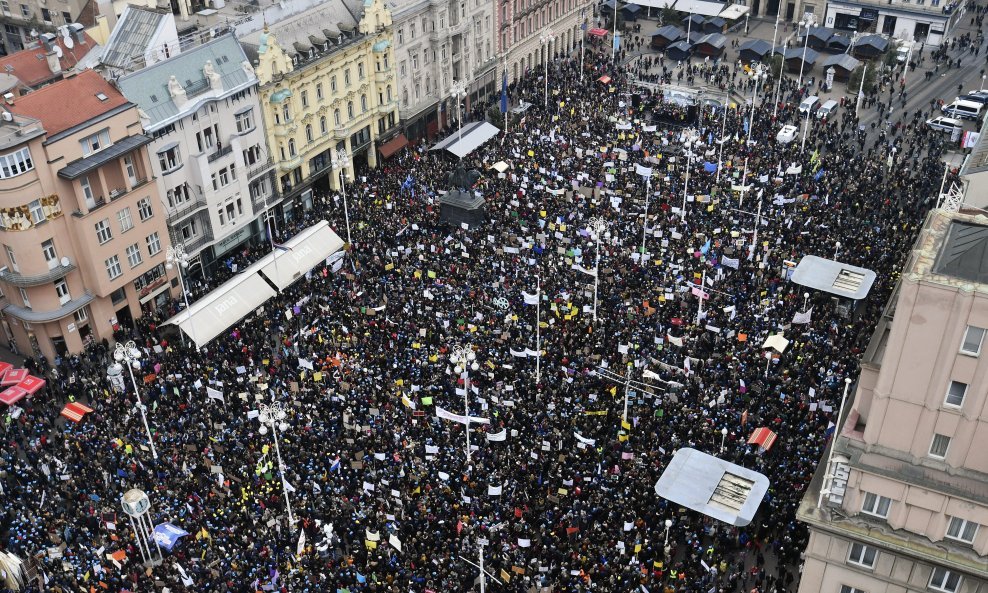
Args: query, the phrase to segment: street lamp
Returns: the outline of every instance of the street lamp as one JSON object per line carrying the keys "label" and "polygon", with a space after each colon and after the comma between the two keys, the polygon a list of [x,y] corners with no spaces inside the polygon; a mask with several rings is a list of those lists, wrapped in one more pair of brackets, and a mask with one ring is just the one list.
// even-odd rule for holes
{"label": "street lamp", "polygon": [[755,112],[757,96],[762,82],[767,78],[767,73],[765,65],[759,63],[753,73],[753,76],[756,82],[755,90],[753,94],[747,141],[749,145],[751,142],[751,136],[753,128],[753,121]]}
{"label": "street lamp", "polygon": [[551,28],[546,28],[540,35],[539,39],[541,45],[545,46],[546,55],[545,56],[545,93],[544,108],[547,109],[548,101],[548,88],[549,68],[551,61],[550,51],[551,49],[551,44],[555,39],[555,35]]}
{"label": "street lamp", "polygon": [[[167,247],[166,256],[166,269],[171,270],[177,263],[179,267],[178,274],[183,294],[186,312],[189,308],[188,295],[184,279],[184,270],[189,267],[190,259],[186,252],[183,244],[175,244],[177,245]],[[185,344],[184,332],[179,331],[183,347]]]}
{"label": "street lamp", "polygon": [[259,412],[257,417],[261,425],[257,431],[264,436],[271,427],[273,437],[286,506],[290,527],[295,523],[289,498],[289,485],[285,476],[285,470],[279,446],[278,431],[286,432],[290,426],[285,420],[287,413],[281,401],[270,404],[259,404]]}
{"label": "street lamp", "polygon": [[805,33],[804,48],[802,56],[800,71],[797,87],[802,87],[802,81],[803,71],[805,64],[806,53],[808,48],[809,30],[810,26],[815,23],[813,16],[808,14],[805,19],[800,21],[798,25],[806,27]]}
{"label": "street lamp", "polygon": [[985,82],[986,78],[986,74],[982,74],[981,79],[981,85],[979,89],[979,91],[983,91],[984,89]]}
{"label": "street lamp", "polygon": [[458,128],[458,141],[462,139],[462,125],[460,101],[467,96],[466,85],[462,80],[454,80],[451,86],[451,95],[456,101]]}
{"label": "street lamp", "polygon": [[469,376],[469,370],[478,371],[479,365],[476,361],[476,354],[470,346],[466,345],[462,345],[453,348],[450,356],[450,360],[454,365],[454,371],[464,379],[464,416],[468,419],[465,424],[466,444],[466,459],[468,466],[471,460],[470,437],[469,393],[470,389]]}
{"label": "street lamp", "polygon": [[142,419],[147,435],[151,452],[154,459],[158,457],[146,416],[145,407],[141,399],[140,394],[133,371],[133,369],[140,369],[141,365],[140,360],[141,356],[141,352],[136,346],[135,341],[129,341],[124,344],[117,342],[113,355],[117,364],[126,364],[128,369],[137,400]]}
{"label": "street lamp", "polygon": [[[783,59],[782,59],[778,75],[778,80],[774,80],[775,86],[775,93],[773,101],[773,120],[777,115],[780,91],[782,85],[782,81],[784,77],[785,63],[785,55],[788,48],[788,39],[784,43],[784,48],[782,54]],[[772,53],[774,63],[774,58],[776,49],[773,43]]]}
{"label": "street lamp", "polygon": [[664,542],[664,554],[667,560],[670,555],[669,542],[669,531],[673,523],[671,519],[666,519],[664,523],[665,527]]}
{"label": "street lamp", "polygon": [[800,151],[803,152],[805,151],[805,144],[807,136],[808,130],[808,126],[810,115],[810,111],[811,110],[807,109],[805,119],[803,132],[801,142],[801,147]]}
{"label": "street lamp", "polygon": [[607,225],[606,221],[602,217],[598,216],[589,219],[588,229],[593,235],[594,241],[596,241],[596,261],[594,273],[594,296],[593,317],[595,324],[598,317],[598,291],[600,272],[599,266],[600,260],[602,232],[604,238],[610,238],[610,232],[606,231]]}
{"label": "street lamp", "polygon": [[725,453],[725,443],[726,437],[728,434],[728,429],[725,427],[721,429],[721,431],[722,439],[720,449],[721,454]]}
{"label": "street lamp", "polygon": [[352,244],[349,219],[348,214],[348,206],[345,188],[346,167],[350,165],[350,160],[349,155],[345,149],[340,149],[336,151],[335,156],[331,162],[331,166],[335,169],[340,169],[339,173],[341,186],[341,192],[343,197],[347,238],[348,245]]}

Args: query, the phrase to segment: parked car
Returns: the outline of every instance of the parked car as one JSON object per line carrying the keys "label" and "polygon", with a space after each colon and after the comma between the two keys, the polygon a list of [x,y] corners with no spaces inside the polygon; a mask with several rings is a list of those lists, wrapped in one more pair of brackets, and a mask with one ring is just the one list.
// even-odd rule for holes
{"label": "parked car", "polygon": [[946,132],[951,133],[956,129],[962,129],[963,123],[957,119],[944,116],[939,116],[928,120],[927,119],[926,124],[933,129]]}
{"label": "parked car", "polygon": [[985,107],[985,104],[978,102],[963,100],[958,97],[952,102],[943,106],[940,110],[946,115],[957,118],[962,118],[974,120],[980,119]]}
{"label": "parked car", "polygon": [[777,140],[779,143],[786,144],[793,141],[796,137],[798,133],[798,128],[793,125],[785,125],[779,132],[777,136]]}
{"label": "parked car", "polygon": [[970,91],[968,94],[958,97],[958,99],[967,101],[976,102],[983,104],[988,104],[988,91],[982,90],[976,91]]}

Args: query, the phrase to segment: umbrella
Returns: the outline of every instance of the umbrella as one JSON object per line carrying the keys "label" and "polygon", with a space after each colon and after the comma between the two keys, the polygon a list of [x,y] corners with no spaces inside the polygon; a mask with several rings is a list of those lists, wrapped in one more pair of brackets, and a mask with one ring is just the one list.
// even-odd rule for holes
{"label": "umbrella", "polygon": [[509,168],[508,164],[503,161],[499,161],[491,166],[501,174]]}
{"label": "umbrella", "polygon": [[21,368],[9,370],[0,379],[0,386],[7,386],[16,385],[29,376],[29,372],[25,369]]}
{"label": "umbrella", "polygon": [[780,353],[784,352],[789,344],[789,340],[785,339],[781,333],[773,335],[766,339],[762,346],[763,349],[773,349]]}
{"label": "umbrella", "polygon": [[10,406],[13,405],[28,395],[28,392],[24,389],[18,386],[12,386],[0,393],[0,401]]}
{"label": "umbrella", "polygon": [[85,414],[86,414],[94,411],[86,405],[76,402],[67,404],[60,413],[64,417],[75,422],[81,422]]}
{"label": "umbrella", "polygon": [[5,362],[0,362],[0,377],[3,377],[7,372],[13,368],[13,365],[9,363]]}
{"label": "umbrella", "polygon": [[598,28],[592,28],[587,32],[592,35],[601,37],[605,36],[609,33],[606,29]]}
{"label": "umbrella", "polygon": [[604,84],[608,84],[610,83],[612,79],[607,75],[602,75],[598,80]]}
{"label": "umbrella", "polygon": [[748,444],[756,444],[765,451],[769,450],[773,445],[778,435],[767,427],[761,427],[756,429],[748,439]]}
{"label": "umbrella", "polygon": [[46,384],[45,380],[39,378],[32,375],[29,376],[17,384],[17,387],[22,388],[29,396],[33,396],[36,393]]}

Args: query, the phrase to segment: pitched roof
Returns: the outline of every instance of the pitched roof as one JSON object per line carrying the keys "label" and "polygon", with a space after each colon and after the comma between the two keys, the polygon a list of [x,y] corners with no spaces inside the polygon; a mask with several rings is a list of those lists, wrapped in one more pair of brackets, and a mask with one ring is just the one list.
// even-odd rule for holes
{"label": "pitched roof", "polygon": [[230,33],[193,48],[188,49],[173,57],[117,79],[117,84],[123,94],[143,111],[150,121],[145,127],[152,130],[158,123],[171,119],[181,112],[172,100],[168,88],[168,80],[173,74],[186,91],[189,103],[184,107],[186,111],[197,108],[195,97],[201,91],[209,91],[209,84],[203,72],[206,61],[210,61],[215,72],[219,75],[224,91],[229,91],[251,81],[243,67],[247,57],[234,35]]}
{"label": "pitched roof", "polygon": [[149,8],[136,5],[128,5],[115,26],[105,46],[101,62],[106,65],[119,68],[132,68],[135,59],[144,55],[154,41],[157,33],[165,19],[172,18],[169,11]]}
{"label": "pitched roof", "polygon": [[311,44],[310,35],[325,38],[324,28],[329,33],[334,33],[338,30],[352,32],[358,30],[359,20],[363,16],[364,8],[363,0],[326,0],[310,8],[269,25],[267,31],[255,31],[242,37],[240,41],[254,48],[246,48],[249,53],[256,52],[262,46],[269,33],[275,36],[279,46],[290,55],[307,52]]}
{"label": "pitched roof", "polygon": [[41,121],[49,137],[83,123],[128,103],[124,96],[93,70],[85,70],[80,74],[54,83],[15,100],[14,104],[6,107],[13,113],[34,118]]}
{"label": "pitched roof", "polygon": [[[36,87],[62,76],[62,74],[53,74],[48,66],[44,46],[31,49],[25,49],[0,58],[0,71],[15,76],[24,84],[30,87]],[[62,55],[59,61],[63,72],[72,70],[97,44],[92,37],[84,33],[84,43],[75,43],[71,49],[67,48],[62,37],[56,35],[55,44],[61,49]]]}

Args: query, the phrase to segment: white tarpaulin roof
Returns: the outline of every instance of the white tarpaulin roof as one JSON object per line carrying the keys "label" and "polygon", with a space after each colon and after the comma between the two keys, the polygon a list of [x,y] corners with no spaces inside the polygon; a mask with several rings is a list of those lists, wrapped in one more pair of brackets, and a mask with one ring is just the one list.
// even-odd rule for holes
{"label": "white tarpaulin roof", "polygon": [[660,9],[664,8],[671,7],[675,4],[676,0],[633,0],[632,4],[638,5],[643,7],[660,8]]}
{"label": "white tarpaulin roof", "polygon": [[206,344],[225,330],[239,321],[276,294],[264,278],[256,273],[253,266],[212,291],[208,295],[192,304],[188,309],[169,319],[166,323],[176,325],[200,347]]}
{"label": "white tarpaulin roof", "polygon": [[734,20],[743,16],[749,12],[749,8],[750,7],[738,4],[733,4],[727,7],[718,15],[725,20]]}
{"label": "white tarpaulin roof", "polygon": [[343,248],[344,242],[329,226],[327,221],[320,222],[304,230],[285,243],[286,250],[278,249],[272,254],[268,254],[258,262],[261,266],[260,271],[281,290],[287,287],[330,256]]}
{"label": "white tarpaulin roof", "polygon": [[462,130],[454,131],[450,136],[438,143],[429,150],[433,151],[444,149],[461,158],[467,155],[500,132],[498,128],[487,122],[474,122],[463,127]]}
{"label": "white tarpaulin roof", "polygon": [[676,0],[675,10],[682,12],[696,14],[703,16],[719,16],[721,12],[725,9],[725,4],[720,2],[713,2],[705,0]]}

